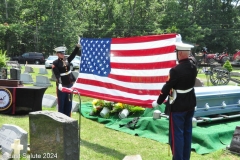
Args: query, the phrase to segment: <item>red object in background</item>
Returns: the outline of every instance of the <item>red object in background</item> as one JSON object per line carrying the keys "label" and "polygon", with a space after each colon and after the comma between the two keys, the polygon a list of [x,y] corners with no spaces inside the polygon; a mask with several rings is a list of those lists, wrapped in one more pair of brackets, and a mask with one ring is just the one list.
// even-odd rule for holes
{"label": "red object in background", "polygon": [[240,51],[237,51],[233,56],[233,61],[238,60],[240,60]]}

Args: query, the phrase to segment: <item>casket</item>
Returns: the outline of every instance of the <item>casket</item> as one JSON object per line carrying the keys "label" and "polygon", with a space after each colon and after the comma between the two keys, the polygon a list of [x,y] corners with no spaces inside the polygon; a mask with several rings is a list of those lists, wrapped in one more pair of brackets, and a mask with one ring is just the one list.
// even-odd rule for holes
{"label": "casket", "polygon": [[197,105],[195,109],[195,112],[194,117],[206,116],[223,114],[239,112],[240,110],[240,87],[238,86],[214,86],[210,87],[195,87],[195,92],[197,100]]}

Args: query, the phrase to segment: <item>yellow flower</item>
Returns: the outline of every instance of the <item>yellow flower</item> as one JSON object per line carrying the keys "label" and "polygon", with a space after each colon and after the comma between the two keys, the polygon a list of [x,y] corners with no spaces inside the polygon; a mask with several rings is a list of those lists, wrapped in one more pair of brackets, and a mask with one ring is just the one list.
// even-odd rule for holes
{"label": "yellow flower", "polygon": [[123,104],[122,103],[118,103],[115,105],[121,108],[123,108]]}
{"label": "yellow flower", "polygon": [[99,100],[98,99],[94,99],[92,102],[92,106],[93,104],[95,106],[98,102]]}

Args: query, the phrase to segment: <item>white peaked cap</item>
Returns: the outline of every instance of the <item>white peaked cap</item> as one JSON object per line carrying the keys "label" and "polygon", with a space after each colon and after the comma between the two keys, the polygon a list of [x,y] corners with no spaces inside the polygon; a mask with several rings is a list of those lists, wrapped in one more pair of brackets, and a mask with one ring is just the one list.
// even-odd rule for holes
{"label": "white peaked cap", "polygon": [[68,49],[66,47],[60,46],[62,47],[58,47],[54,49],[54,51],[59,52],[64,52]]}
{"label": "white peaked cap", "polygon": [[190,52],[191,48],[192,48],[195,46],[188,44],[182,42],[182,38],[180,34],[179,34],[177,35],[176,36],[176,40],[175,44],[176,46],[176,50],[189,50]]}
{"label": "white peaked cap", "polygon": [[176,47],[176,50],[189,50],[190,52],[191,48],[195,47],[194,46],[189,44],[178,42],[175,43]]}

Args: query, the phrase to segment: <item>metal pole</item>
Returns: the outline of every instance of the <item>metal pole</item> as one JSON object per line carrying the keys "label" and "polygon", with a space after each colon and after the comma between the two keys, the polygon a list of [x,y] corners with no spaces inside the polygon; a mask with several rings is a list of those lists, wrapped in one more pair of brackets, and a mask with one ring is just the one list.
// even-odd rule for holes
{"label": "metal pole", "polygon": [[79,100],[79,121],[78,126],[79,124],[78,128],[79,132],[78,131],[79,136],[78,134],[79,149],[79,160],[80,158],[80,153],[81,155],[80,149],[81,135],[80,137],[81,133],[80,135],[81,129],[81,98],[80,93],[76,90],[72,90],[72,95],[73,93],[73,92],[77,92]]}

